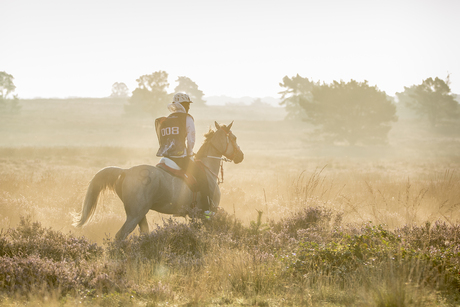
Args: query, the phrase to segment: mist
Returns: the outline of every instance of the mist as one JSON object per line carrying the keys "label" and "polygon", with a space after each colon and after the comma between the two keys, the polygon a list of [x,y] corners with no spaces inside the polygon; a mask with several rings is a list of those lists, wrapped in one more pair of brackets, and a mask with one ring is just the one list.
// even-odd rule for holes
{"label": "mist", "polygon": [[[139,1],[23,1],[1,2],[0,95],[0,305],[89,305],[112,306],[203,305],[298,306],[334,305],[387,306],[459,304],[460,143],[459,99],[460,45],[458,37],[460,1],[338,1]],[[159,162],[155,118],[169,115],[167,105],[176,85],[197,98],[189,110],[196,123],[196,153],[215,122],[232,126],[232,132],[245,156],[241,164],[222,162],[218,172],[220,204],[207,221],[162,214],[152,210],[145,217],[152,233],[140,236],[138,226],[125,242],[112,241],[126,219],[124,204],[115,193],[102,194],[92,220],[82,228],[72,226],[74,216],[80,212],[90,182],[103,167],[116,166],[126,170],[139,165],[155,165]],[[339,94],[327,86],[349,81]],[[348,88],[364,90],[344,99]],[[409,107],[418,87],[418,103]],[[441,90],[434,94],[425,83]]]}

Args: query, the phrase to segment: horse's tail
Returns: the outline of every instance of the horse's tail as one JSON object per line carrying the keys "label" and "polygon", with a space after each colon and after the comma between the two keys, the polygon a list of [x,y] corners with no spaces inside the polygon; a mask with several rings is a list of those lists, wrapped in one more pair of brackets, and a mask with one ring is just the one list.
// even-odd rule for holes
{"label": "horse's tail", "polygon": [[85,198],[83,205],[82,210],[79,216],[74,217],[74,222],[72,225],[76,227],[81,227],[85,225],[90,219],[94,213],[96,209],[99,197],[102,192],[107,189],[114,191],[118,190],[117,189],[117,182],[120,177],[123,173],[123,169],[116,167],[108,167],[99,171],[93,178],[90,182]]}

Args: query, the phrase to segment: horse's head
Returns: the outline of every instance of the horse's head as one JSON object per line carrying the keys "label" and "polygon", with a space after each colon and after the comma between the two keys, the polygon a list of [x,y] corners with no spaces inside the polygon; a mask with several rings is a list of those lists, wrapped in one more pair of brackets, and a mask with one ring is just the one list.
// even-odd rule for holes
{"label": "horse's head", "polygon": [[237,137],[232,133],[231,129],[233,122],[229,126],[224,125],[220,125],[215,121],[216,130],[217,129],[211,141],[213,146],[221,154],[227,158],[231,160],[236,164],[242,162],[244,158],[244,155],[237,143]]}

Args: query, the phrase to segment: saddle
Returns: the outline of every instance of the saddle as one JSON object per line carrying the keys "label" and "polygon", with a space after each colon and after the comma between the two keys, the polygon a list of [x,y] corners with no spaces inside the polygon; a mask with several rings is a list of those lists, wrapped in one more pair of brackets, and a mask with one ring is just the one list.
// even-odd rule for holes
{"label": "saddle", "polygon": [[199,192],[198,185],[197,181],[193,175],[189,174],[188,174],[183,170],[172,160],[166,157],[162,157],[159,162],[156,166],[157,167],[162,169],[174,176],[178,177],[184,180],[185,182],[191,190],[191,191],[195,193]]}

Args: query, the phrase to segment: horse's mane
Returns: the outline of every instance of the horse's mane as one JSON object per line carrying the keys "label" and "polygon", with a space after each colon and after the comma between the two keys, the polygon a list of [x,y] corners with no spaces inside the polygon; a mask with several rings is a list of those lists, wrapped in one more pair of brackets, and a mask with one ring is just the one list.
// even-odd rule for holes
{"label": "horse's mane", "polygon": [[204,134],[205,139],[202,145],[198,151],[196,155],[196,158],[201,158],[205,155],[204,152],[204,151],[207,147],[207,146],[215,133],[215,131],[210,128],[208,132]]}
{"label": "horse's mane", "polygon": [[209,127],[209,131],[204,134],[205,139],[204,142],[205,143],[209,142],[212,137],[215,133],[217,131],[215,131],[210,128]]}

